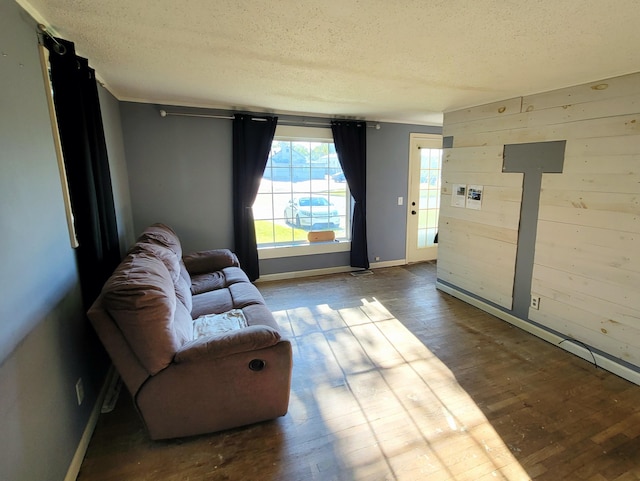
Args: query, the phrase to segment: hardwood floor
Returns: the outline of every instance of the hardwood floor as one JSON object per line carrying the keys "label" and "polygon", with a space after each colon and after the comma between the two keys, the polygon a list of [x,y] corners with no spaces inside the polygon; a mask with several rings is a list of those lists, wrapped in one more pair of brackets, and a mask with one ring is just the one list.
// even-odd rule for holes
{"label": "hardwood floor", "polygon": [[234,480],[286,481],[299,480],[563,480],[640,480],[640,388],[498,319],[435,289],[435,263],[427,263],[375,270],[373,275],[356,277],[349,274],[260,283],[258,287],[294,346],[294,370],[289,414],[276,420],[221,433],[154,443],[148,439],[127,392],[123,391],[113,412],[101,416],[77,480],[83,481]]}

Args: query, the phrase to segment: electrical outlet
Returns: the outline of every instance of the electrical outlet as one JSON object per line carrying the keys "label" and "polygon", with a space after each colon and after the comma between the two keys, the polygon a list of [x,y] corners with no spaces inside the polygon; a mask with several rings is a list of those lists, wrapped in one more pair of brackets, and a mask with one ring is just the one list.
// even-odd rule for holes
{"label": "electrical outlet", "polygon": [[539,309],[540,299],[540,298],[541,297],[532,295],[531,298],[531,300],[530,307],[537,310]]}
{"label": "electrical outlet", "polygon": [[375,261],[380,261],[380,257],[379,256],[375,256]]}
{"label": "electrical outlet", "polygon": [[83,385],[82,378],[79,378],[76,383],[75,386],[77,398],[77,400],[79,407],[82,403],[84,398],[84,389]]}

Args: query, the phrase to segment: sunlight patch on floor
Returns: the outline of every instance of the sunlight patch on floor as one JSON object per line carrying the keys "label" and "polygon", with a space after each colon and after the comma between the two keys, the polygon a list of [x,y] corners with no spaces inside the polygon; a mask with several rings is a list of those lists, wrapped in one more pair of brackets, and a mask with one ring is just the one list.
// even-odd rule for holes
{"label": "sunlight patch on floor", "polygon": [[[334,447],[333,458],[313,465],[314,479],[340,479],[340,470],[348,470],[353,479],[428,480],[525,480],[530,479],[479,408],[459,384],[451,371],[375,298],[360,299],[360,305],[334,308],[325,304],[310,308],[291,309],[274,313],[279,322],[288,325],[294,344],[294,383],[304,384],[304,396],[296,389],[291,401],[289,414],[299,430],[313,422],[317,433],[306,448],[330,442]],[[304,463],[304,452],[297,446],[297,459]],[[318,423],[325,427],[324,435],[317,435]]]}

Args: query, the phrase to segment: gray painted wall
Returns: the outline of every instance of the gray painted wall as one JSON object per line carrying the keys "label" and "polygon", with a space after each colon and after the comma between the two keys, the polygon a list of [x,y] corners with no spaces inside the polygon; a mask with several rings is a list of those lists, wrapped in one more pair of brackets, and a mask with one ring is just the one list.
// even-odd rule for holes
{"label": "gray painted wall", "polygon": [[120,102],[105,89],[99,86],[98,89],[110,167],[111,176],[118,231],[120,238],[120,250],[123,255],[133,243],[136,237],[133,222],[128,174],[125,156],[124,139],[122,132]]}
{"label": "gray painted wall", "polygon": [[[380,262],[402,260],[406,258],[406,230],[407,226],[406,205],[408,197],[409,155],[410,133],[419,133],[442,134],[442,127],[435,127],[389,123],[382,123],[380,130],[372,129],[367,130],[367,208],[368,252],[372,263],[376,256],[380,257]],[[398,207],[398,197],[403,197],[404,205]]]}
{"label": "gray painted wall", "polygon": [[232,217],[231,155],[232,149],[232,123],[228,120],[172,116],[160,117],[158,108],[152,105],[126,102],[120,105],[130,186],[134,229],[138,234],[147,226],[155,222],[162,222],[172,227],[180,237],[185,252],[233,246]]}
{"label": "gray painted wall", "polygon": [[[0,0],[0,42],[3,54],[0,58],[0,227],[2,234],[0,261],[0,397],[0,480],[60,480],[64,478],[102,384],[107,367],[106,358],[97,344],[96,338],[84,315],[78,282],[75,254],[70,245],[37,45],[36,23],[13,0]],[[75,381],[83,377],[86,395],[83,405],[78,408],[75,393]],[[109,129],[121,129],[116,118],[108,120]],[[127,201],[120,200],[120,209],[126,209]]]}
{"label": "gray painted wall", "polygon": [[[128,165],[135,231],[139,232],[151,222],[164,222],[173,227],[181,238],[184,251],[225,247],[233,248],[232,215],[232,124],[231,120],[174,116],[160,117],[158,106],[124,102],[121,106],[126,155]],[[406,235],[406,207],[397,205],[397,196],[408,197],[409,133],[441,133],[441,128],[399,124],[383,123],[378,131],[373,128],[367,129],[368,183],[367,203],[369,252],[371,261],[378,255],[383,262],[405,259]],[[328,254],[261,260],[261,275],[334,267],[349,266],[349,253]],[[170,111],[199,112],[194,109],[163,107]]]}
{"label": "gray painted wall", "polygon": [[350,252],[342,252],[288,257],[260,260],[260,275],[278,274],[301,271],[344,267],[350,265]]}

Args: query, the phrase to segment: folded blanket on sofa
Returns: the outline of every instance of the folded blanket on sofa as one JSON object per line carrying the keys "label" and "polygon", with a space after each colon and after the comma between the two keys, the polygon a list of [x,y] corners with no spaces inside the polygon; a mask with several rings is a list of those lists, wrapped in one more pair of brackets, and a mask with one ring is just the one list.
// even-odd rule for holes
{"label": "folded blanket on sofa", "polygon": [[241,309],[233,309],[233,310],[219,314],[205,315],[198,318],[193,321],[193,338],[197,339],[204,336],[212,336],[247,327],[247,321]]}

